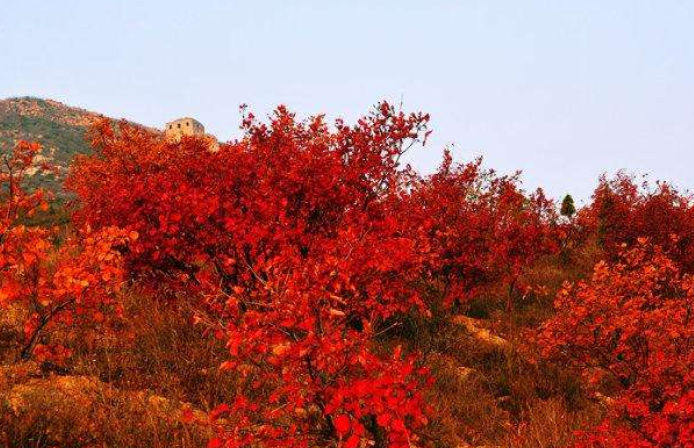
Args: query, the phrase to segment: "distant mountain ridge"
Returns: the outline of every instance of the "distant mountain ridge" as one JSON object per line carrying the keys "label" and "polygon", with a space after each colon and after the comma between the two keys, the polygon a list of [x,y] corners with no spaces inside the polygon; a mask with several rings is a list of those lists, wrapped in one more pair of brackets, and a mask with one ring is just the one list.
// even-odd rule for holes
{"label": "distant mountain ridge", "polygon": [[56,175],[37,176],[29,180],[29,188],[42,187],[63,194],[62,182],[75,155],[92,153],[92,149],[86,140],[86,133],[90,125],[105,115],[83,109],[66,105],[57,101],[32,97],[18,97],[0,100],[0,147],[13,147],[18,140],[24,140],[41,143],[43,149],[39,158],[56,167]]}

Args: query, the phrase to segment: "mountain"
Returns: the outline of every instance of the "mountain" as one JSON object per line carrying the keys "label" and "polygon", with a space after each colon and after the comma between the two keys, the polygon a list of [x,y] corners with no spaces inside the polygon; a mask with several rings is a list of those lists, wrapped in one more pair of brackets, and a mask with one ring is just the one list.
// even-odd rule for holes
{"label": "mountain", "polygon": [[92,123],[104,115],[78,108],[69,106],[53,100],[30,97],[19,97],[0,100],[0,148],[4,149],[13,147],[17,140],[26,140],[40,143],[42,147],[41,158],[57,168],[56,175],[37,176],[30,179],[28,187],[32,188],[41,187],[54,191],[59,195],[63,195],[62,182],[75,155],[91,153],[92,149],[86,140],[86,132]]}

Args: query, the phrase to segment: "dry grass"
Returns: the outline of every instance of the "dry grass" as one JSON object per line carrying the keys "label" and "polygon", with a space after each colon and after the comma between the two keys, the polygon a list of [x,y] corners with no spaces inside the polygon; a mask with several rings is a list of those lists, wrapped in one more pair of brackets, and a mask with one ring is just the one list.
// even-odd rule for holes
{"label": "dry grass", "polygon": [[175,303],[165,303],[142,294],[129,294],[124,321],[118,337],[100,341],[93,348],[86,345],[77,348],[75,370],[81,373],[97,376],[103,381],[121,389],[130,390],[150,389],[161,395],[180,401],[190,402],[200,409],[209,410],[235,396],[237,389],[235,377],[227,371],[221,371],[218,366],[227,358],[223,343],[204,333],[204,328],[192,324],[194,305],[182,299]]}
{"label": "dry grass", "polygon": [[100,381],[96,377],[43,375],[36,364],[22,365],[23,372],[7,372],[12,384],[5,384],[0,395],[0,424],[2,428],[0,439],[6,446],[21,447],[81,447],[96,446],[139,447],[202,447],[210,436],[210,429],[201,425],[184,423],[181,415],[185,405],[148,392],[128,392],[120,391]]}
{"label": "dry grass", "polygon": [[435,312],[432,319],[411,318],[399,332],[389,336],[388,344],[405,343],[426,354],[425,363],[437,377],[428,399],[435,411],[426,437],[437,447],[476,447],[537,448],[570,446],[576,430],[598,422],[604,409],[588,397],[579,379],[562,366],[547,364],[538,359],[533,349],[532,336],[536,328],[551,315],[553,298],[564,282],[577,280],[588,274],[597,255],[596,247],[588,246],[541,260],[525,272],[522,282],[544,286],[524,296],[514,297],[513,307],[509,310],[505,287],[493,286],[475,300],[460,307],[461,315],[452,315],[448,312]]}
{"label": "dry grass", "polygon": [[184,408],[197,409],[202,421],[210,409],[234,395],[237,386],[233,376],[217,369],[224,358],[224,350],[221,343],[204,335],[202,329],[191,324],[192,311],[179,305],[164,304],[140,294],[129,293],[125,298],[127,306],[126,317],[113,334],[78,334],[72,358],[63,369],[50,364],[14,363],[20,336],[17,319],[12,320],[5,315],[0,330],[3,336],[0,357],[3,361],[0,379],[0,446],[15,447],[81,447],[102,446],[125,447],[204,447],[211,436],[211,428],[181,421],[181,413]]}
{"label": "dry grass", "polygon": [[527,358],[528,353],[516,349],[513,342],[502,350],[496,345],[484,345],[473,334],[466,336],[457,335],[458,342],[457,349],[430,355],[426,363],[436,375],[436,381],[429,400],[435,410],[435,417],[431,423],[428,435],[436,447],[460,446],[483,447],[568,447],[575,430],[598,421],[602,409],[598,404],[588,399],[578,379],[557,366],[539,364]]}
{"label": "dry grass", "polygon": [[563,400],[556,398],[551,398],[546,400],[537,399],[530,403],[528,407],[524,412],[521,422],[516,428],[515,434],[510,434],[504,445],[510,448],[557,448],[570,446],[575,431],[588,426],[599,420],[602,414],[599,407],[589,407],[577,412],[571,410]]}

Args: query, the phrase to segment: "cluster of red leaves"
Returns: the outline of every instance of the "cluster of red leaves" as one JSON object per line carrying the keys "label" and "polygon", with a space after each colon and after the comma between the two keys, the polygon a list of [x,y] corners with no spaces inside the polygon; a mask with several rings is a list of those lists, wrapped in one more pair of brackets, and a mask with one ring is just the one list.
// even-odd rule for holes
{"label": "cluster of red leaves", "polygon": [[234,415],[218,439],[228,446],[245,446],[250,440],[270,446],[306,446],[342,442],[351,447],[361,440],[379,440],[394,447],[405,446],[425,420],[421,391],[427,373],[415,366],[415,358],[373,353],[372,341],[394,315],[426,308],[413,284],[420,277],[423,265],[417,239],[407,233],[405,224],[394,211],[413,175],[399,167],[399,159],[409,147],[425,139],[428,117],[420,114],[404,115],[385,103],[353,127],[339,122],[331,129],[320,116],[301,123],[283,107],[278,109],[267,125],[248,115],[243,120],[244,138],[211,152],[204,141],[188,137],[175,144],[123,123],[116,131],[103,122],[94,137],[99,156],[77,160],[69,184],[79,196],[83,207],[75,219],[96,228],[117,226],[140,233],[127,259],[133,274],[166,281],[167,286],[203,295],[208,313],[200,319],[214,322],[216,333],[228,341],[230,360],[223,366],[236,369],[247,380],[248,388],[230,407]]}
{"label": "cluster of red leaves", "polygon": [[[244,446],[252,440],[266,439],[266,446],[303,446],[345,438],[349,447],[362,438],[387,439],[390,446],[405,446],[411,432],[424,424],[424,406],[420,394],[427,372],[416,368],[412,357],[403,360],[399,353],[389,356],[377,356],[371,352],[371,343],[380,323],[405,306],[417,306],[404,294],[400,302],[384,293],[394,281],[408,281],[397,272],[402,265],[391,251],[383,254],[390,259],[387,265],[373,265],[373,258],[383,252],[378,242],[367,237],[362,246],[353,241],[343,249],[344,257],[332,255],[327,260],[314,259],[309,262],[298,258],[263,268],[262,289],[253,292],[239,288],[214,303],[223,306],[227,324],[226,331],[231,358],[223,367],[238,370],[250,386],[253,404],[242,398],[234,406],[234,417],[245,416],[243,423],[235,426],[232,446]],[[360,255],[352,260],[349,251]]]}
{"label": "cluster of red leaves", "polygon": [[591,279],[574,286],[569,285],[559,294],[555,304],[557,315],[543,326],[541,340],[547,355],[572,364],[588,376],[592,384],[611,384],[615,395],[608,421],[584,435],[581,446],[600,447],[638,446],[643,447],[693,447],[694,437],[694,330],[692,310],[694,306],[694,278],[681,272],[679,266],[665,255],[662,250],[642,239],[631,249],[620,254],[616,263],[598,263]]}
{"label": "cluster of red leaves", "polygon": [[469,299],[487,286],[503,284],[511,288],[518,287],[517,281],[524,268],[542,256],[558,250],[558,236],[555,206],[540,190],[528,196],[519,188],[518,176],[498,176],[492,171],[482,171],[480,159],[463,165],[453,165],[450,153],[446,152],[441,166],[437,173],[418,182],[411,195],[407,216],[424,236],[424,245],[432,254],[427,260],[427,270],[446,302]]}
{"label": "cluster of red leaves", "polygon": [[577,222],[584,236],[596,236],[604,252],[606,259],[612,261],[617,260],[623,244],[634,245],[638,238],[647,237],[652,243],[660,246],[672,260],[676,262],[687,272],[694,271],[694,209],[691,197],[681,193],[667,183],[659,183],[653,188],[645,182],[639,185],[633,177],[620,173],[612,179],[602,178],[593,195],[593,202],[579,212]]}
{"label": "cluster of red leaves", "polygon": [[24,180],[30,170],[34,170],[38,173],[51,170],[46,164],[36,164],[36,157],[40,150],[40,145],[20,140],[13,149],[3,148],[0,158],[0,212],[0,231],[4,232],[9,228],[19,219],[32,216],[38,211],[47,207],[43,191],[36,191],[32,193],[27,192],[23,187]]}
{"label": "cluster of red leaves", "polygon": [[0,290],[0,309],[18,303],[28,313],[24,325],[25,344],[21,353],[23,360],[33,356],[60,361],[70,354],[69,349],[62,344],[44,345],[44,336],[62,330],[68,339],[72,327],[103,322],[106,314],[119,311],[115,293],[121,284],[122,272],[119,265],[120,253],[116,246],[123,245],[131,237],[115,229],[105,229],[100,232],[71,237],[57,246],[55,230],[24,226],[21,221],[47,206],[40,191],[29,193],[22,188],[25,177],[34,168],[39,172],[46,168],[33,163],[39,150],[38,145],[21,142],[13,150],[3,153],[3,166],[0,175],[3,196],[0,200]]}

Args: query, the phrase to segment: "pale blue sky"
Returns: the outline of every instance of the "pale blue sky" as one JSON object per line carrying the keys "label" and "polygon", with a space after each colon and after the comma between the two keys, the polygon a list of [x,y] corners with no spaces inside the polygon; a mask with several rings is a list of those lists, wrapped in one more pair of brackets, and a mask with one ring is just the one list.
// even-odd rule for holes
{"label": "pale blue sky", "polygon": [[259,116],[268,113],[275,104],[284,103],[303,116],[320,112],[353,120],[380,99],[403,100],[406,109],[430,111],[434,133],[430,146],[413,154],[411,162],[424,173],[438,165],[443,145],[454,143],[458,161],[483,154],[487,165],[504,172],[523,169],[526,188],[542,186],[556,198],[570,191],[576,198],[588,199],[599,174],[624,169],[672,181],[684,188],[694,187],[694,1],[579,0],[342,1],[338,0],[294,1],[96,1],[2,0],[0,7],[0,97],[28,95],[52,98],[77,106],[155,126],[182,115],[193,115],[222,140],[238,134],[238,104],[247,103]]}

